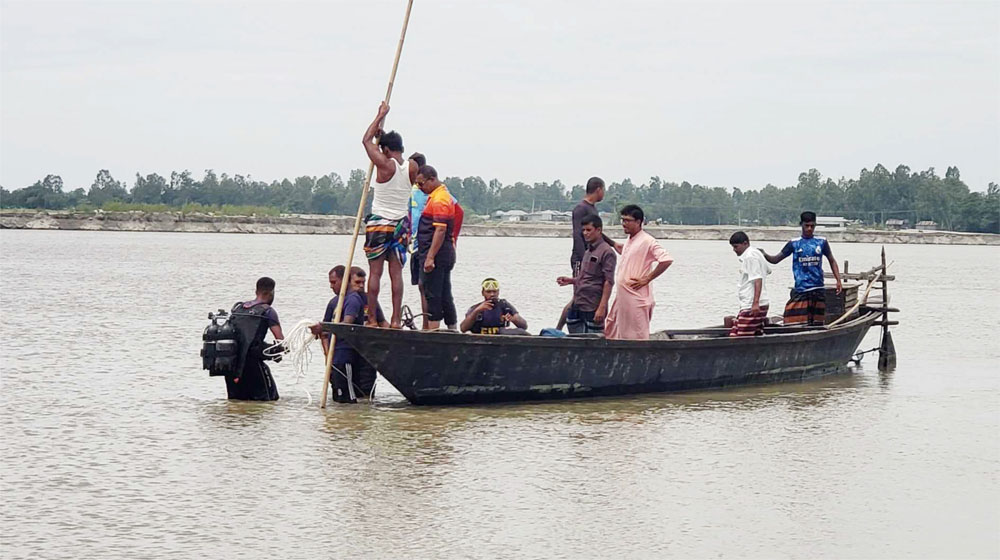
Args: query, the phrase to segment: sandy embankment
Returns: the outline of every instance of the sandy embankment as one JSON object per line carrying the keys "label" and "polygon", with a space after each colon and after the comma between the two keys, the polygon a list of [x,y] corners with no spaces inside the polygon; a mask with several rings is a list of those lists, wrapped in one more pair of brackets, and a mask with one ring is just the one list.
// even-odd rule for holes
{"label": "sandy embankment", "polygon": [[[125,212],[101,212],[19,211],[5,210],[0,213],[0,229],[179,232],[202,233],[331,234],[351,234],[355,218],[346,216],[304,215],[261,216],[221,216],[202,214]],[[843,231],[825,231],[821,233],[832,241],[898,244],[914,243],[923,244],[1000,245],[1000,235],[918,230],[891,231],[850,229]],[[570,224],[490,223],[466,224],[462,230],[462,236],[491,237],[570,237]],[[727,240],[737,225],[708,226],[650,226],[646,230],[661,239]],[[784,241],[795,235],[798,229],[793,227],[749,227],[743,228],[752,239],[759,241]]]}

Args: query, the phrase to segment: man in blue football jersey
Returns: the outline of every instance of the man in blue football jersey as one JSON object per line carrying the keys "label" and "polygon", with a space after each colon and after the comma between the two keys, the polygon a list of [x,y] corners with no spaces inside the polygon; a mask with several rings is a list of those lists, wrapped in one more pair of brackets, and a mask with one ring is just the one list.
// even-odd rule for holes
{"label": "man in blue football jersey", "polygon": [[787,242],[778,255],[769,255],[761,249],[766,260],[772,264],[778,264],[788,256],[793,255],[793,272],[795,285],[784,311],[784,325],[822,325],[825,321],[825,293],[822,261],[824,256],[829,261],[836,283],[837,294],[842,292],[842,284],[838,265],[825,238],[814,236],[816,224],[816,213],[807,211],[800,214],[801,237]]}

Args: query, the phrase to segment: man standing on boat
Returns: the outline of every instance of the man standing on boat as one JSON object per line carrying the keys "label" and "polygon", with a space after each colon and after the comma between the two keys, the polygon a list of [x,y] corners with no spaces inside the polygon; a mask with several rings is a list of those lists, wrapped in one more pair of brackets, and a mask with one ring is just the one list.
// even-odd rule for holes
{"label": "man standing on boat", "polygon": [[[581,263],[589,246],[582,232],[584,220],[590,217],[600,217],[595,204],[602,202],[605,196],[605,184],[602,178],[594,176],[589,179],[586,185],[584,198],[575,206],[572,212],[572,231],[573,245],[571,255],[571,278],[575,278],[579,275]],[[556,328],[561,329],[566,322],[569,311],[573,304],[572,300],[564,308]],[[604,242],[614,250],[621,254],[622,245],[603,235]]]}
{"label": "man standing on boat", "polygon": [[563,277],[556,278],[559,286],[574,285],[574,294],[566,319],[570,334],[587,333],[602,333],[614,280],[617,256],[614,250],[605,240],[603,233],[603,223],[598,214],[585,216],[582,220],[582,233],[587,245],[577,272],[573,278]]}
{"label": "man standing on boat", "polygon": [[762,251],[750,250],[750,241],[745,232],[739,231],[731,236],[729,242],[739,259],[740,265],[740,278],[738,282],[738,297],[740,304],[740,309],[729,334],[730,337],[762,335],[765,321],[769,307],[769,301],[765,288],[765,280],[770,271]]}
{"label": "man standing on boat", "polygon": [[829,260],[836,283],[836,290],[838,294],[842,292],[842,284],[838,264],[826,239],[814,236],[817,215],[813,212],[807,211],[800,214],[801,236],[786,243],[779,254],[772,256],[760,249],[767,261],[772,264],[778,264],[787,257],[794,254],[792,266],[795,286],[785,307],[783,321],[785,325],[823,325],[825,321],[825,293],[822,261],[824,256]]}
{"label": "man standing on boat", "polygon": [[519,314],[515,307],[505,300],[500,298],[500,289],[499,282],[493,278],[485,278],[482,283],[482,291],[483,301],[469,308],[466,315],[461,324],[461,332],[471,332],[475,334],[486,334],[491,335],[500,334],[502,329],[512,324],[519,329],[527,329],[527,322]]}
{"label": "man standing on boat", "polygon": [[454,242],[457,211],[457,203],[445,186],[438,178],[437,171],[429,164],[420,168],[416,177],[416,184],[429,197],[421,215],[417,228],[417,256],[423,264],[420,281],[427,304],[427,330],[438,330],[442,319],[448,324],[456,324],[457,314],[452,293],[451,280],[451,272],[455,264],[456,255]]}
{"label": "man standing on boat", "polygon": [[573,278],[578,275],[581,263],[589,245],[582,232],[583,220],[590,216],[600,216],[595,204],[602,202],[605,195],[605,184],[602,178],[594,176],[590,178],[586,185],[586,193],[584,197],[574,208],[572,212],[572,228],[573,244],[571,256],[571,266]]}
{"label": "man standing on boat", "polygon": [[629,237],[623,247],[615,278],[617,293],[605,323],[605,336],[611,339],[624,339],[645,340],[649,338],[649,327],[655,302],[649,283],[661,275],[674,261],[664,248],[649,234],[642,229],[645,214],[638,205],[626,205],[620,213],[623,230]]}
{"label": "man standing on boat", "polygon": [[[415,161],[402,159],[403,143],[400,134],[394,131],[387,132],[381,131],[381,125],[390,108],[384,102],[380,105],[377,115],[366,131],[363,140],[363,145],[376,171],[371,212],[366,218],[366,239],[364,248],[371,272],[368,284],[368,299],[377,304],[384,265],[388,260],[393,306],[390,327],[400,328],[403,291],[402,267],[405,263],[407,251],[405,246],[406,228],[405,219],[409,210],[410,194],[419,167]],[[374,317],[370,317],[366,325],[375,327]]]}
{"label": "man standing on boat", "polygon": [[[410,255],[411,284],[419,287],[421,301],[421,312],[423,319],[422,329],[427,330],[427,305],[423,289],[419,282],[422,270],[423,263],[418,256],[417,245],[417,233],[420,217],[426,205],[428,197],[415,183],[411,190],[409,206],[409,239],[408,248]],[[457,239],[463,222],[464,211],[452,195],[455,206],[456,214],[454,236],[453,241],[457,248]],[[423,154],[416,152],[411,155],[409,159],[417,163],[419,167],[426,165],[426,158]],[[457,330],[458,326],[455,322],[446,323],[448,330]]]}

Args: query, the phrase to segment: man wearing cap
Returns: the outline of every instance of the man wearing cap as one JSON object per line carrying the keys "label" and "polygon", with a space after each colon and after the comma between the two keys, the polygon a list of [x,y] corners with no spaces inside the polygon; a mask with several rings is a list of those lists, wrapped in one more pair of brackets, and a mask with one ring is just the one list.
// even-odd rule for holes
{"label": "man wearing cap", "polygon": [[498,280],[491,278],[486,278],[482,283],[482,291],[483,301],[469,308],[460,326],[462,332],[468,332],[491,335],[500,334],[502,329],[511,324],[520,329],[527,329],[527,322],[518,313],[515,307],[505,300],[499,298],[500,289]]}

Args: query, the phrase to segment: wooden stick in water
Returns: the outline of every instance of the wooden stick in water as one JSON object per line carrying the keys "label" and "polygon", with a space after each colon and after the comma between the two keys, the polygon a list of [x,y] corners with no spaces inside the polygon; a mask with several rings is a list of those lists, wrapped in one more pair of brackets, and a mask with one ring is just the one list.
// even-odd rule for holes
{"label": "wooden stick in water", "polygon": [[[342,317],[343,306],[350,280],[350,273],[359,232],[374,170],[374,163],[370,162],[362,192],[344,272],[344,276],[333,318],[333,322],[339,322]],[[384,101],[387,105],[390,99],[399,63],[412,6],[414,0],[408,0],[402,28],[397,47]],[[336,339],[335,335],[331,334],[325,366],[324,382],[322,390],[321,408],[325,408],[327,403],[327,397],[331,374],[334,349]],[[370,302],[373,307],[376,302]]]}

